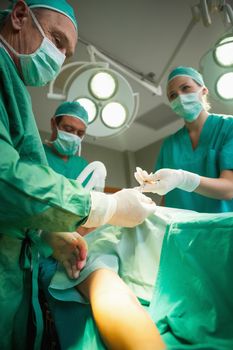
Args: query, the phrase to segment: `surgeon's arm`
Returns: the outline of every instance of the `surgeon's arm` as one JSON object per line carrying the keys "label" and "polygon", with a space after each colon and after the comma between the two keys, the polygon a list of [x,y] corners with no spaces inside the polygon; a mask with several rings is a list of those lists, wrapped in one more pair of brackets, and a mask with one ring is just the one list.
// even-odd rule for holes
{"label": "surgeon's arm", "polygon": [[200,176],[200,183],[198,187],[196,188],[195,192],[204,196],[216,199],[223,200],[231,200],[233,197],[233,171],[231,170],[225,170],[221,172],[220,177],[215,179],[213,178],[204,177]]}
{"label": "surgeon's arm", "polygon": [[155,204],[147,197],[137,191],[132,189],[119,191],[119,193],[111,195],[107,195],[103,193],[91,193],[83,188],[76,180],[69,180],[53,171],[50,167],[30,162],[23,161],[12,143],[6,126],[0,120],[0,149],[2,150],[0,160],[0,191],[1,195],[0,218],[1,230],[8,230],[12,227],[22,229],[26,228],[41,229],[45,231],[57,232],[64,232],[68,231],[73,232],[80,226],[85,223],[87,228],[100,226],[106,223],[117,225],[132,227],[142,222],[147,216],[155,211]]}
{"label": "surgeon's arm", "polygon": [[157,171],[153,174],[149,174],[145,171],[139,168],[138,167],[135,176],[137,180],[140,184],[143,192],[150,192],[157,193],[161,195],[164,195],[176,188],[182,189],[182,190],[190,192],[195,192],[204,196],[216,199],[223,200],[231,200],[233,197],[233,170],[223,170],[221,173],[219,178],[212,178],[200,176],[194,173],[182,170],[182,169],[177,170],[164,168]]}

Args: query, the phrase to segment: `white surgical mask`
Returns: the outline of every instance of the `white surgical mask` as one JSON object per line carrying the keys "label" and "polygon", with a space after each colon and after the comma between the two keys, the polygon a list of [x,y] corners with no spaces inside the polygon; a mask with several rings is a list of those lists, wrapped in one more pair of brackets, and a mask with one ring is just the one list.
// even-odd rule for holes
{"label": "white surgical mask", "polygon": [[181,94],[174,100],[170,103],[172,110],[186,121],[191,122],[197,119],[199,115],[204,108],[199,96],[200,92],[203,89],[201,89],[197,91],[197,92],[185,94]]}
{"label": "white surgical mask", "polygon": [[53,44],[53,42],[46,37],[44,32],[32,11],[30,11],[32,18],[38,29],[43,37],[42,43],[38,49],[34,53],[30,54],[21,54],[15,51],[13,47],[0,35],[0,38],[6,47],[19,58],[24,81],[25,84],[29,86],[41,86],[45,85],[50,81],[54,79],[59,72],[65,59],[65,55]]}

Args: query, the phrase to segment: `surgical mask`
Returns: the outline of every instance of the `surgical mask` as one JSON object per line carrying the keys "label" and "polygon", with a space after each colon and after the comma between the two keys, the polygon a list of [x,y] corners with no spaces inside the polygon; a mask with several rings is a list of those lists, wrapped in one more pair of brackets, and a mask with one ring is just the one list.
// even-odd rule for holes
{"label": "surgical mask", "polygon": [[30,11],[33,19],[38,29],[43,37],[42,43],[38,49],[34,53],[30,54],[20,54],[14,50],[14,48],[0,35],[2,41],[11,52],[19,58],[23,77],[25,85],[30,86],[41,86],[46,85],[49,81],[53,80],[60,70],[65,59],[65,55],[46,37],[44,32],[36,18],[34,14]]}
{"label": "surgical mask", "polygon": [[172,110],[186,121],[189,122],[196,120],[203,109],[203,105],[199,98],[199,94],[202,89],[201,89],[196,92],[192,93],[184,94],[179,95],[177,98],[170,103]]}
{"label": "surgical mask", "polygon": [[71,156],[76,154],[78,150],[81,145],[82,140],[79,136],[63,131],[57,129],[57,136],[56,140],[51,142],[57,151],[59,153],[62,155]]}

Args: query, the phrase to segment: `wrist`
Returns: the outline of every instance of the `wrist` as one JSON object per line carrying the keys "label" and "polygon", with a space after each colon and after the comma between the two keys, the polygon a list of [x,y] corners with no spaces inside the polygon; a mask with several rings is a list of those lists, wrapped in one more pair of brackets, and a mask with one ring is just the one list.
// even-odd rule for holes
{"label": "wrist", "polygon": [[192,192],[199,186],[200,182],[200,176],[197,174],[183,170],[179,169],[178,172],[181,177],[181,182],[179,186],[176,186],[180,189],[184,190],[188,192]]}
{"label": "wrist", "polygon": [[112,217],[116,211],[117,205],[117,200],[112,195],[108,195],[104,193],[92,191],[90,192],[91,196],[91,208],[89,216],[86,222],[83,226],[83,227],[87,228],[98,227],[107,223]]}

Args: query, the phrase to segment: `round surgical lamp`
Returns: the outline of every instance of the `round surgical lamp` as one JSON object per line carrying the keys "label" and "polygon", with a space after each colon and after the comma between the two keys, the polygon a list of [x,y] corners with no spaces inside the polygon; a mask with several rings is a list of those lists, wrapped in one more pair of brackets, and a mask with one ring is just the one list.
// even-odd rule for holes
{"label": "round surgical lamp", "polygon": [[78,102],[85,108],[88,114],[88,122],[89,124],[93,122],[97,116],[97,112],[98,108],[95,102],[89,98],[83,97],[82,99],[82,97],[75,100]]}
{"label": "round surgical lamp", "polygon": [[217,62],[217,64],[222,65],[220,66],[226,67],[233,66],[233,35],[228,35],[228,36],[220,40],[217,44],[217,46],[215,50],[214,51],[214,55]]}
{"label": "round surgical lamp", "polygon": [[209,90],[210,96],[216,100],[219,100],[230,105],[233,104],[233,35],[228,35],[220,39],[213,48],[206,53],[200,60],[200,70],[203,76],[205,84]]}
{"label": "round surgical lamp", "polygon": [[225,100],[229,100],[233,101],[233,72],[229,72],[224,74],[220,77],[219,78],[216,85],[217,95],[218,93],[219,97]]}
{"label": "round surgical lamp", "polygon": [[91,92],[93,96],[100,100],[103,100],[111,98],[115,93],[117,88],[116,79],[108,72],[98,72],[94,74],[94,75],[90,80],[90,85],[89,87]]}
{"label": "round surgical lamp", "polygon": [[123,105],[117,102],[110,102],[104,106],[101,113],[101,117],[103,122],[107,127],[114,128],[118,128],[122,126],[125,122],[126,121],[127,113]]}
{"label": "round surgical lamp", "polygon": [[121,133],[127,129],[133,121],[137,113],[139,101],[138,98],[138,94],[134,93],[128,81],[118,72],[108,67],[94,67],[92,63],[90,66],[86,65],[80,69],[73,73],[72,77],[66,87],[67,99],[69,101],[77,101],[86,108],[89,116],[89,124],[87,130],[87,135],[97,138],[112,136],[114,136]]}

